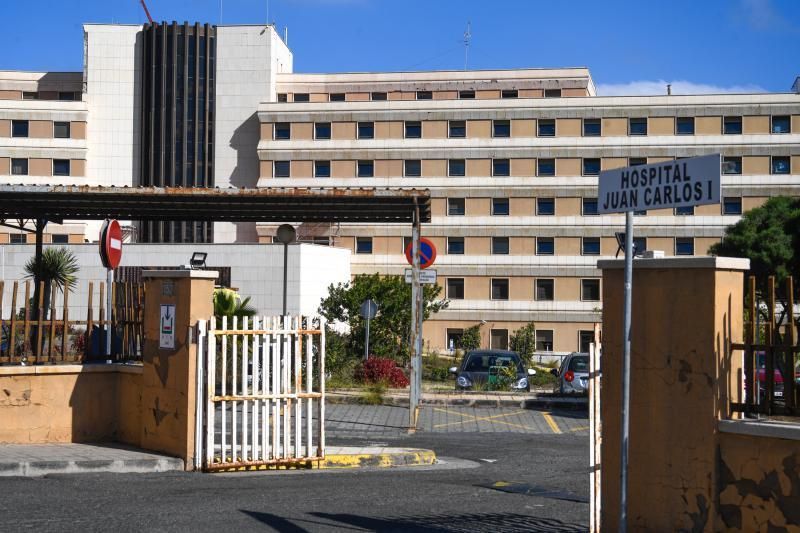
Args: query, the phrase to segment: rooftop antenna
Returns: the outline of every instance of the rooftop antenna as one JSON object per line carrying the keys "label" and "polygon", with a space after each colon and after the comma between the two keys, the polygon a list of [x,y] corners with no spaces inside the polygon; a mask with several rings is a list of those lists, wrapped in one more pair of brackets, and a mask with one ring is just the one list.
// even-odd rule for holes
{"label": "rooftop antenna", "polygon": [[153,24],[153,20],[148,9],[146,5],[145,0],[140,0],[141,5],[143,9],[150,24]]}
{"label": "rooftop antenna", "polygon": [[667,95],[672,95],[671,84],[667,84],[666,89],[667,87]]}
{"label": "rooftop antenna", "polygon": [[466,71],[468,67],[468,51],[472,35],[471,34],[471,23],[472,22],[468,21],[466,29],[463,36],[463,40],[465,49],[465,55],[464,70]]}

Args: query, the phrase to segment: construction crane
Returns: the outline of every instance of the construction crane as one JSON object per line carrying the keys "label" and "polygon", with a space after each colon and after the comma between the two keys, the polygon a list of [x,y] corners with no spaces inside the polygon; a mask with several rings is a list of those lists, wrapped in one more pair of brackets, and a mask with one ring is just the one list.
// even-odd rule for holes
{"label": "construction crane", "polygon": [[153,22],[153,20],[148,9],[146,5],[145,0],[140,0],[141,5],[144,10],[144,11],[149,22],[151,25]]}

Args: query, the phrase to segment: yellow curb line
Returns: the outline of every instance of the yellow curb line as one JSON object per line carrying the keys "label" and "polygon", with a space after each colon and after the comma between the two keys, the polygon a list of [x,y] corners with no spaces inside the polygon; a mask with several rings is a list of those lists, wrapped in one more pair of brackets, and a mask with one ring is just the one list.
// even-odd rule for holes
{"label": "yellow curb line", "polygon": [[542,416],[554,434],[560,434],[562,433],[556,422],[548,412],[542,412]]}
{"label": "yellow curb line", "polygon": [[414,451],[393,453],[373,454],[346,454],[326,455],[325,459],[314,464],[311,468],[318,469],[344,468],[377,467],[416,466],[422,466],[433,465],[436,461],[436,454],[431,450],[416,450]]}

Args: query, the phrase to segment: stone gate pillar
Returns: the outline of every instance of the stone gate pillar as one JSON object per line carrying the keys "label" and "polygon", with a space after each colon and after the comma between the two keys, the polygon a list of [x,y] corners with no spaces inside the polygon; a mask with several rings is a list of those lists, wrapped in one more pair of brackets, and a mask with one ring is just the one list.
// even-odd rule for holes
{"label": "stone gate pillar", "polygon": [[[631,382],[628,505],[629,531],[712,531],[717,510],[715,468],[718,450],[717,424],[720,418],[728,416],[730,399],[739,397],[741,357],[730,358],[730,342],[741,342],[743,327],[743,274],[749,267],[749,260],[712,257],[634,259],[631,343]],[[624,267],[624,260],[598,261],[603,273],[602,433],[602,531],[618,531],[620,491],[621,388]]]}
{"label": "stone gate pillar", "polygon": [[182,458],[188,471],[193,469],[195,450],[196,355],[197,341],[190,332],[200,319],[209,319],[213,313],[212,298],[215,280],[219,274],[215,271],[183,270],[155,271],[148,270],[143,272],[145,287],[145,307],[144,326],[146,339],[143,354],[141,447]]}

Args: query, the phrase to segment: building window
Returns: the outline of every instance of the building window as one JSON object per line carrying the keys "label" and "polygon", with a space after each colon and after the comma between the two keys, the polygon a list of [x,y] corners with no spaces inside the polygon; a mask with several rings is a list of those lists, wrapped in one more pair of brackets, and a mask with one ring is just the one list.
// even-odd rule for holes
{"label": "building window", "polygon": [[320,139],[324,140],[331,139],[331,122],[323,122],[321,123],[315,123],[315,139]]}
{"label": "building window", "polygon": [[544,97],[547,98],[558,98],[562,96],[562,90],[560,89],[545,89],[544,93]]}
{"label": "building window", "polygon": [[451,328],[446,329],[447,341],[447,346],[448,350],[453,351],[461,348],[462,344],[463,334],[463,329]]}
{"label": "building window", "polygon": [[366,160],[359,160],[357,164],[357,177],[374,177],[374,162]]}
{"label": "building window", "polygon": [[507,255],[510,253],[509,238],[507,237],[492,237],[491,246],[491,251],[492,255]]}
{"label": "building window", "polygon": [[555,176],[556,172],[556,166],[555,159],[551,158],[544,159],[537,159],[537,175],[541,177],[550,177]]}
{"label": "building window", "polygon": [[310,100],[310,95],[307,93],[294,93],[293,97],[293,101],[295,102],[302,103],[309,102]]}
{"label": "building window", "polygon": [[582,255],[600,255],[600,237],[582,237]]}
{"label": "building window", "polygon": [[75,101],[80,100],[79,93],[72,91],[63,91],[58,93],[58,99],[61,101]]}
{"label": "building window", "polygon": [[282,103],[288,102],[288,95],[285,93],[278,93],[277,96],[277,102]]}
{"label": "building window", "polygon": [[771,132],[775,134],[782,134],[791,132],[791,125],[789,116],[783,115],[785,116],[773,116],[772,119]]}
{"label": "building window", "polygon": [[600,279],[581,279],[581,301],[600,301]]}
{"label": "building window", "polygon": [[695,131],[695,122],[694,117],[677,117],[676,122],[676,135],[694,135]]}
{"label": "building window", "polygon": [[373,246],[372,237],[356,237],[356,254],[372,254]]}
{"label": "building window", "polygon": [[554,137],[556,134],[556,124],[554,119],[541,119],[537,121],[537,133],[539,137]]}
{"label": "building window", "polygon": [[535,301],[554,301],[554,279],[536,279],[535,284]]}
{"label": "building window", "polygon": [[407,177],[421,177],[421,160],[404,160],[404,175]]}
{"label": "building window", "polygon": [[594,176],[599,175],[601,163],[599,158],[583,158],[583,176]]}
{"label": "building window", "polygon": [[583,136],[592,137],[601,136],[601,119],[583,119]]}
{"label": "building window", "polygon": [[510,121],[508,120],[493,120],[493,137],[500,138],[506,138],[511,136]]}
{"label": "building window", "polygon": [[431,91],[417,91],[416,94],[416,99],[419,100],[430,100],[434,97],[433,96]]}
{"label": "building window", "polygon": [[24,234],[12,234],[14,233],[10,234],[10,244],[24,244],[27,242],[26,235]]}
{"label": "building window", "polygon": [[723,215],[742,215],[742,201],[741,197],[725,197],[723,201]]}
{"label": "building window", "polygon": [[675,239],[675,255],[694,255],[694,239],[690,237],[679,237]]}
{"label": "building window", "polygon": [[53,176],[70,176],[70,160],[66,159],[53,159]]}
{"label": "building window", "polygon": [[22,94],[22,99],[25,100],[37,100],[38,98],[38,92],[32,91],[33,92],[24,91]]}
{"label": "building window", "polygon": [[537,198],[536,209],[536,214],[540,216],[550,216],[555,215],[555,198],[550,198],[541,197]]}
{"label": "building window", "polygon": [[508,329],[490,329],[490,348],[498,350],[508,350]]}
{"label": "building window", "polygon": [[279,122],[275,123],[274,130],[274,140],[289,140],[291,137],[291,124],[287,122]]}
{"label": "building window", "polygon": [[491,300],[509,300],[509,281],[506,277],[502,279],[491,279]]}
{"label": "building window", "polygon": [[728,175],[742,175],[742,157],[736,156],[724,156],[722,160],[722,173]]}
{"label": "building window", "polygon": [[790,158],[787,156],[773,156],[771,162],[771,174],[790,174]]}
{"label": "building window", "polygon": [[465,215],[465,198],[448,198],[448,216],[461,216]]}
{"label": "building window", "polygon": [[580,330],[579,333],[579,344],[578,351],[581,353],[589,353],[590,349],[590,345],[595,342],[594,336],[594,332],[590,330]]}
{"label": "building window", "polygon": [[448,237],[447,242],[447,253],[450,255],[464,255],[465,251],[465,244],[464,237]]}
{"label": "building window", "polygon": [[742,116],[726,116],[723,120],[723,134],[727,134],[731,135],[742,134]]}
{"label": "building window", "polygon": [[462,120],[450,120],[448,128],[448,136],[451,138],[466,138],[466,122]]}
{"label": "building window", "polygon": [[510,175],[510,164],[508,159],[492,159],[492,176],[506,177]]}
{"label": "building window", "polygon": [[582,215],[587,216],[598,215],[598,198],[582,198]]}
{"label": "building window", "polygon": [[535,333],[536,345],[536,351],[553,351],[553,330],[541,330],[537,329]]}
{"label": "building window", "polygon": [[554,238],[550,237],[538,237],[536,240],[536,255],[554,255]]}
{"label": "building window", "polygon": [[694,215],[694,206],[681,206],[675,208],[674,212],[676,216],[689,216]]}
{"label": "building window", "polygon": [[385,92],[371,92],[371,100],[374,101],[386,101],[387,99],[387,93]]}
{"label": "building window", "polygon": [[420,121],[405,121],[405,138],[422,138],[422,129]]}
{"label": "building window", "polygon": [[637,166],[646,165],[647,163],[647,158],[645,157],[633,157],[629,158],[629,166]]}
{"label": "building window", "polygon": [[330,93],[329,96],[329,101],[332,102],[343,102],[347,99],[345,93]]}
{"label": "building window", "polygon": [[465,159],[450,159],[448,162],[448,175],[454,177],[461,177],[465,176]]}
{"label": "building window", "polygon": [[53,130],[53,134],[54,138],[70,138],[70,122],[54,122]]}
{"label": "building window", "polygon": [[505,90],[501,90],[501,98],[505,99],[512,98],[518,98],[518,90],[514,89],[503,89]]}
{"label": "building window", "polygon": [[358,122],[358,139],[374,139],[374,122]]}
{"label": "building window", "polygon": [[26,120],[12,120],[12,137],[29,137],[29,122]]}
{"label": "building window", "polygon": [[634,237],[633,239],[634,253],[638,255],[643,254],[647,249],[647,237]]}
{"label": "building window", "polygon": [[69,240],[69,235],[67,234],[52,234],[51,237],[51,242],[54,244],[68,244]]}
{"label": "building window", "polygon": [[276,178],[286,178],[290,177],[290,161],[274,161],[274,169],[273,176]]}
{"label": "building window", "polygon": [[463,91],[459,91],[459,99],[475,99],[475,91],[473,90],[461,90]]}
{"label": "building window", "polygon": [[318,178],[326,178],[331,176],[331,170],[330,161],[315,161],[314,166],[314,176]]}
{"label": "building window", "polygon": [[648,127],[647,118],[629,118],[629,135],[634,136],[646,136],[648,131]]}
{"label": "building window", "polygon": [[448,278],[446,288],[446,296],[448,299],[459,300],[464,299],[464,278]]}
{"label": "building window", "polygon": [[506,216],[510,214],[510,204],[508,198],[493,198],[492,201],[491,214],[495,216]]}
{"label": "building window", "polygon": [[647,216],[647,210],[637,210],[633,212],[634,217],[635,216]]}
{"label": "building window", "polygon": [[28,159],[22,158],[11,158],[11,175],[28,175]]}

